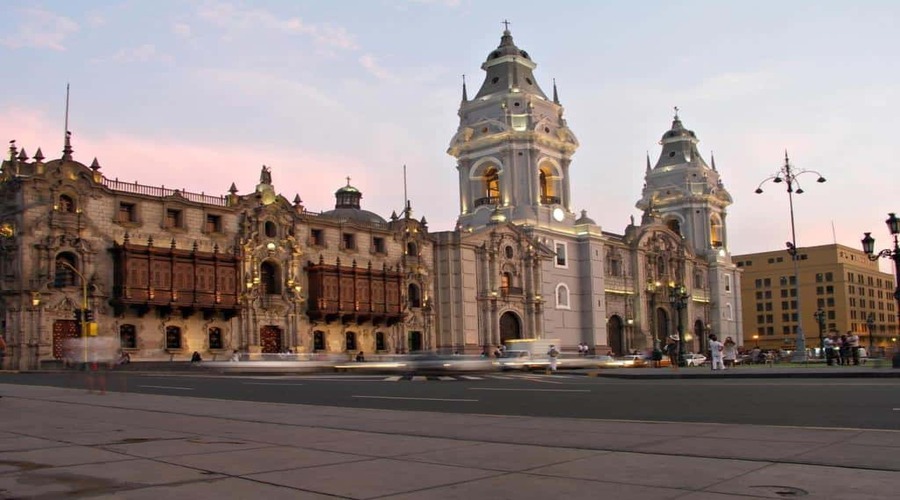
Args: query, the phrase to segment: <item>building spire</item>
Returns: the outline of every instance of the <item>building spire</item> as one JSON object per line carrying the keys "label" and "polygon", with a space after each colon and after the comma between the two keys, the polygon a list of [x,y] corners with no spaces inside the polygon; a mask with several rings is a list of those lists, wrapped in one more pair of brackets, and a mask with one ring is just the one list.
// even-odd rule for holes
{"label": "building spire", "polygon": [[70,83],[67,83],[66,90],[65,117],[64,115],[64,139],[63,160],[72,160],[72,150],[70,141],[71,133],[68,126],[69,118]]}
{"label": "building spire", "polygon": [[465,74],[463,74],[462,77],[462,99],[463,103],[468,101],[466,83]]}
{"label": "building spire", "polygon": [[714,153],[711,149],[710,155],[711,161],[711,167],[713,171],[717,171],[714,155]]}
{"label": "building spire", "polygon": [[556,81],[554,77],[553,82],[553,101],[555,104],[559,104],[559,100],[558,95]]}
{"label": "building spire", "polygon": [[648,174],[651,170],[651,163],[649,155],[649,151],[647,151],[646,156],[646,171]]}

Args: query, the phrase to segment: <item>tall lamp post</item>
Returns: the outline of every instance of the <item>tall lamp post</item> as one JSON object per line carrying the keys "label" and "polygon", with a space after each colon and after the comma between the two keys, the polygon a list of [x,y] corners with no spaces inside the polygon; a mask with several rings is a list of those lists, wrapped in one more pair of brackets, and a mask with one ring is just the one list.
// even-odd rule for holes
{"label": "tall lamp post", "polygon": [[870,312],[867,318],[866,323],[868,333],[869,337],[869,343],[868,354],[871,358],[873,347],[873,333],[875,330],[875,318],[874,313]]}
{"label": "tall lamp post", "polygon": [[820,357],[824,356],[824,334],[826,313],[822,308],[818,308],[814,314],[814,317],[818,325],[819,339]]}
{"label": "tall lamp post", "polygon": [[816,171],[803,169],[797,170],[790,164],[787,152],[786,151],[784,165],[773,175],[763,180],[755,191],[758,195],[763,193],[762,185],[769,181],[776,183],[785,183],[789,201],[791,232],[791,240],[785,244],[793,262],[794,286],[797,302],[797,326],[795,351],[791,360],[803,362],[807,360],[803,327],[802,323],[800,285],[798,263],[799,257],[796,239],[795,222],[793,204],[793,194],[802,194],[804,191],[800,185],[798,177],[808,173],[817,174],[817,183],[823,183],[827,180]]}
{"label": "tall lamp post", "polygon": [[65,267],[74,273],[80,278],[82,285],[82,307],[79,317],[81,321],[81,332],[84,348],[84,362],[87,363],[88,359],[88,343],[87,341],[89,329],[87,314],[88,308],[88,295],[87,288],[88,282],[84,275],[76,268],[64,260],[57,260],[56,263]]}
{"label": "tall lamp post", "polygon": [[660,339],[657,338],[657,331],[658,327],[655,323],[655,302],[656,294],[661,285],[660,281],[655,281],[651,279],[647,281],[646,288],[648,295],[648,303],[649,307],[648,314],[648,325],[652,339],[654,351],[660,348]]}
{"label": "tall lamp post", "polygon": [[[889,217],[885,222],[893,239],[893,249],[884,249],[875,254],[875,240],[869,232],[864,233],[864,237],[862,240],[863,249],[869,259],[874,261],[881,257],[893,259],[895,268],[895,287],[894,297],[898,305],[896,313],[900,316],[900,245],[898,245],[898,235],[900,235],[900,221],[895,213],[889,213]],[[894,367],[900,366],[900,351],[894,356]]]}
{"label": "tall lamp post", "polygon": [[686,293],[685,285],[680,284],[670,283],[669,288],[669,298],[671,302],[676,310],[677,322],[678,348],[678,366],[683,367],[686,365],[685,360],[685,352],[684,345],[685,341],[684,334],[682,316],[682,312],[687,306],[690,295]]}

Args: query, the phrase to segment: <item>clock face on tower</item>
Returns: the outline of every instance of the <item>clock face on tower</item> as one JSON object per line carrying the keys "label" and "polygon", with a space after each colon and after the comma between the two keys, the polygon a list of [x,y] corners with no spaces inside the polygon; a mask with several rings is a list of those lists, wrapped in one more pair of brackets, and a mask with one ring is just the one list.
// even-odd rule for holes
{"label": "clock face on tower", "polygon": [[561,222],[563,221],[565,214],[562,208],[558,207],[555,207],[552,212],[552,216],[556,221]]}

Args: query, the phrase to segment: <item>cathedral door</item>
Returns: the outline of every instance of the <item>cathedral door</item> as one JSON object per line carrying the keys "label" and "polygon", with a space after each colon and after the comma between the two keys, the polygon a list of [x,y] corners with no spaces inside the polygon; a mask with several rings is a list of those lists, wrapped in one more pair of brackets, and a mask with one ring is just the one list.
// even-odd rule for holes
{"label": "cathedral door", "polygon": [[623,323],[620,317],[615,315],[610,317],[607,323],[608,344],[613,353],[620,356],[627,354],[626,350]]}
{"label": "cathedral door", "polygon": [[656,324],[655,341],[656,345],[661,347],[665,346],[667,337],[670,335],[669,315],[666,309],[659,307],[656,311]]}
{"label": "cathedral door", "polygon": [[418,331],[411,331],[408,335],[409,352],[419,351],[423,349],[422,334]]}
{"label": "cathedral door", "polygon": [[276,326],[268,325],[261,328],[260,337],[261,349],[262,353],[282,353],[282,329]]}
{"label": "cathedral door", "polygon": [[508,311],[500,317],[500,342],[504,344],[507,340],[518,339],[522,339],[521,325],[519,320],[515,313]]}
{"label": "cathedral door", "polygon": [[66,340],[73,338],[78,338],[80,334],[77,322],[73,320],[59,320],[54,322],[53,327],[53,336],[52,351],[54,359],[63,359],[65,352],[65,346]]}

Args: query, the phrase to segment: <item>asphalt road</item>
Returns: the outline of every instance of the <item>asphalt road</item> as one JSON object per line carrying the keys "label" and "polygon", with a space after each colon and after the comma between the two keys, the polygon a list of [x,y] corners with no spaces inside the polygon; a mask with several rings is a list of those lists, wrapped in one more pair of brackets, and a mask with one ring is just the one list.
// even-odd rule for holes
{"label": "asphalt road", "polygon": [[[341,374],[293,376],[243,376],[113,373],[109,377],[109,391],[267,402],[438,412],[679,422],[696,422],[874,429],[900,429],[900,379],[836,379],[628,380],[599,378],[568,374],[480,374],[446,377],[420,377],[410,380],[384,375]],[[85,388],[84,380],[69,373],[4,374],[0,383]]]}

